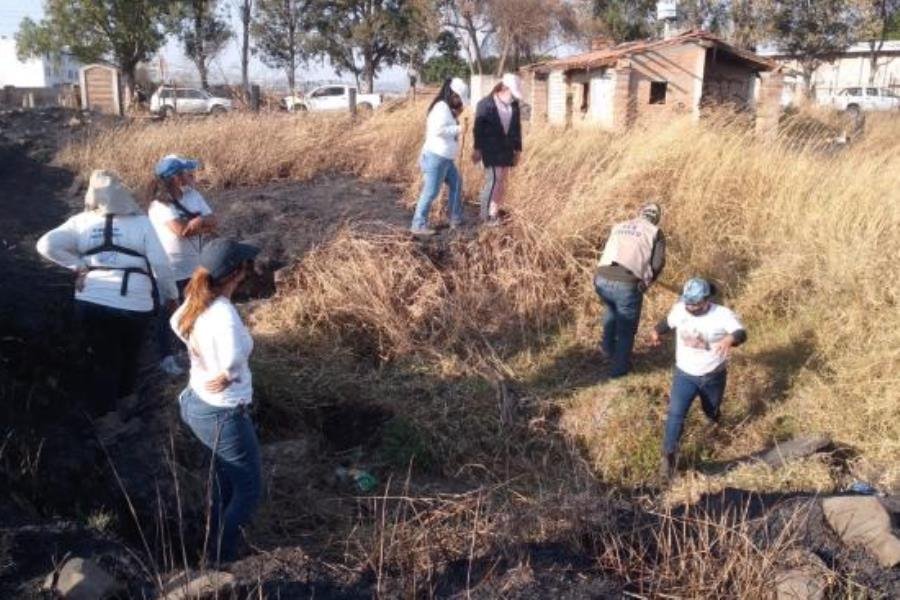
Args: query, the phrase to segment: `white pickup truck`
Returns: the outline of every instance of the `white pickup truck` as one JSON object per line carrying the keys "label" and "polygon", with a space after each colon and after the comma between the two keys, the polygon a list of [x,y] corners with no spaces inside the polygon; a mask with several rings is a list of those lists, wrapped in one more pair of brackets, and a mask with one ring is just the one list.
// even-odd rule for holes
{"label": "white pickup truck", "polygon": [[[355,86],[337,84],[321,86],[314,89],[304,96],[296,95],[285,97],[281,102],[288,111],[332,111],[349,110],[349,102],[350,90],[356,90]],[[381,105],[383,97],[379,94],[357,94],[356,100],[357,108],[362,111],[373,110]]]}
{"label": "white pickup truck", "polygon": [[890,111],[900,109],[900,97],[890,89],[873,87],[849,87],[843,89],[831,98],[831,104],[834,108],[852,113],[858,113],[862,111]]}

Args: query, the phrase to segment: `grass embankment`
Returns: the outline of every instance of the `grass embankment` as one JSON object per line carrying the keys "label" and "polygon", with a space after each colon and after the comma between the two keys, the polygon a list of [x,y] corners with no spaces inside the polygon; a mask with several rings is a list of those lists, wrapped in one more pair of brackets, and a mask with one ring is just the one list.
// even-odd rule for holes
{"label": "grass embankment", "polygon": [[[697,126],[680,119],[652,131],[636,129],[625,136],[535,128],[526,132],[526,150],[509,191],[516,224],[449,242],[447,252],[428,252],[402,234],[365,238],[350,228],[300,262],[293,281],[255,315],[271,430],[286,436],[302,408],[343,399],[381,405],[396,415],[384,430],[377,460],[399,467],[413,455],[432,472],[471,482],[506,482],[514,492],[488,506],[468,497],[419,529],[415,540],[394,532],[379,561],[393,548],[426,563],[441,527],[457,532],[442,539],[465,555],[483,544],[549,539],[562,530],[576,536],[572,515],[582,511],[579,493],[593,489],[593,475],[607,483],[638,488],[654,484],[673,350],[637,347],[636,374],[617,382],[604,381],[594,351],[599,335],[599,305],[589,279],[608,228],[651,197],[662,201],[670,260],[662,282],[676,288],[689,275],[702,274],[722,284],[724,302],[742,314],[751,341],[735,353],[724,412],[727,433],[709,437],[695,413],[685,432],[683,452],[689,471],[667,496],[672,502],[730,486],[759,490],[822,491],[836,489],[856,475],[888,489],[900,486],[900,395],[896,390],[900,351],[898,259],[900,255],[900,155],[896,151],[900,120],[870,120],[867,136],[846,151],[830,155],[815,145],[760,139],[721,120]],[[416,158],[421,141],[424,105],[379,114],[355,124],[343,118],[245,116],[118,129],[63,152],[62,161],[81,170],[103,166],[117,169],[134,185],[146,184],[155,158],[172,151],[202,158],[203,176],[213,187],[261,183],[276,177],[309,178],[334,169],[408,184],[407,203],[417,194]],[[822,431],[853,452],[843,467],[814,457],[777,470],[750,464],[721,475],[708,475],[717,464],[762,450],[775,439]],[[646,300],[642,334],[667,311],[676,296],[659,285]],[[481,177],[465,160],[466,193],[471,197]]]}

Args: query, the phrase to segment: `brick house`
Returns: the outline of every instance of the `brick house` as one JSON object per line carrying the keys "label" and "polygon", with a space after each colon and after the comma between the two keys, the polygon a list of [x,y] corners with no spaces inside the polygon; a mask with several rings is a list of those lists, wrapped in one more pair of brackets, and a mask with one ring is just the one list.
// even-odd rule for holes
{"label": "brick house", "polygon": [[526,69],[525,76],[529,81],[529,101],[535,121],[545,120],[555,125],[596,127],[613,130],[624,129],[637,120],[665,119],[678,114],[690,114],[699,119],[702,107],[716,105],[732,107],[736,110],[755,110],[757,117],[757,128],[766,129],[775,126],[780,113],[781,75],[774,63],[751,52],[734,47],[706,31],[692,31],[665,39],[610,45],[595,41],[590,52],[535,64]]}

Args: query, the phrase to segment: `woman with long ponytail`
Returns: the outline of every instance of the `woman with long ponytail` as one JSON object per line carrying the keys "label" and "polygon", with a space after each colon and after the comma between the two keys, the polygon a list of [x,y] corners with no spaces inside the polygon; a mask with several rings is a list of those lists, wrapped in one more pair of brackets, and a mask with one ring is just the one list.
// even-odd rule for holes
{"label": "woman with long ponytail", "polygon": [[209,537],[206,544],[207,556],[213,563],[230,561],[236,558],[241,526],[249,522],[258,505],[261,492],[261,471],[259,445],[249,411],[253,393],[249,359],[253,346],[252,338],[231,301],[233,295],[252,268],[252,262],[259,250],[253,246],[226,239],[217,239],[208,243],[201,252],[200,262],[187,285],[185,301],[172,316],[170,323],[176,334],[188,347],[191,365],[189,383],[179,398],[182,419],[192,432],[212,453],[214,473]]}

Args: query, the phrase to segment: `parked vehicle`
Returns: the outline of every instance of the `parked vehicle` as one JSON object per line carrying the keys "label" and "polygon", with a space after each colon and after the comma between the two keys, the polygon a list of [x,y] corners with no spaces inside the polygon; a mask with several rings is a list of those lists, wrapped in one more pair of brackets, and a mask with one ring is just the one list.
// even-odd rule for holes
{"label": "parked vehicle", "polygon": [[[304,96],[298,95],[288,96],[282,100],[283,106],[289,111],[333,111],[348,110],[350,90],[357,90],[355,86],[337,84],[321,86],[314,89]],[[382,104],[382,96],[378,94],[357,94],[356,99],[357,108],[363,111],[376,109]]]}
{"label": "parked vehicle", "polygon": [[832,105],[839,110],[845,110],[851,113],[858,113],[864,111],[887,111],[900,109],[900,95],[888,88],[864,87],[849,87],[843,89],[831,99]]}
{"label": "parked vehicle", "polygon": [[202,89],[190,88],[176,88],[160,86],[151,97],[150,104],[151,113],[163,114],[168,117],[178,114],[220,114],[232,110],[232,103],[230,99],[214,96]]}

